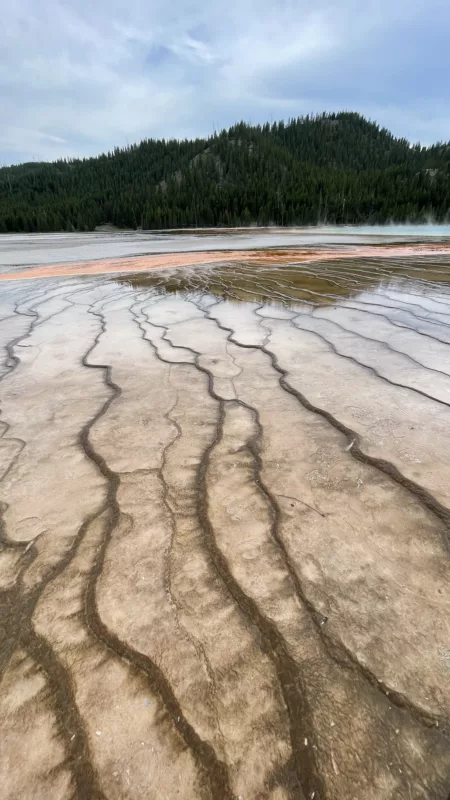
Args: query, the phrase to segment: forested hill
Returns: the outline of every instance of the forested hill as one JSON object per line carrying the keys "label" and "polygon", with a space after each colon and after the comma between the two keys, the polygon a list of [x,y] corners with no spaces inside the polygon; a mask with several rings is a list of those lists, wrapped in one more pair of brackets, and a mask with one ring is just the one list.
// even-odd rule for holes
{"label": "forested hill", "polygon": [[450,143],[425,148],[394,137],[389,132],[355,113],[343,113],[304,117],[271,125],[252,126],[242,123],[209,138],[192,141],[150,140],[94,158],[79,160],[62,160],[52,163],[30,163],[0,169],[0,232],[27,231],[91,230],[104,223],[130,228],[156,228],[198,226],[232,226],[252,224],[381,223],[388,221],[445,221],[450,217]]}

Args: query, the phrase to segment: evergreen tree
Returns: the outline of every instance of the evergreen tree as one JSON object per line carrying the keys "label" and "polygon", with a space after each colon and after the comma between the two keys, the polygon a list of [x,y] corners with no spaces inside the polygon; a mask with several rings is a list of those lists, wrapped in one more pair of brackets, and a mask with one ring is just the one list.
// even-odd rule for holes
{"label": "evergreen tree", "polygon": [[0,232],[25,231],[92,230],[99,225],[109,222],[118,227],[154,229],[176,227],[263,225],[384,223],[390,221],[424,222],[429,220],[446,221],[450,215],[450,144],[440,143],[427,148],[393,137],[391,133],[353,112],[302,117],[279,123],[251,126],[242,122],[203,141],[149,140],[93,158],[80,160],[60,160],[53,163],[30,163],[0,169]]}

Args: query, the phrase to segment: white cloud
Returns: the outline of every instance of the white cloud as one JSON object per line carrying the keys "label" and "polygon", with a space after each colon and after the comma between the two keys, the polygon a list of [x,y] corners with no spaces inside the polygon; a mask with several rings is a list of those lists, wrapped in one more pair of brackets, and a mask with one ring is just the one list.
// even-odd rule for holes
{"label": "white cloud", "polygon": [[[241,118],[257,121],[330,108],[357,109],[393,128],[396,134],[427,140],[450,137],[445,105],[448,100],[447,78],[449,65],[448,48],[439,47],[431,39],[450,22],[450,15],[443,0],[413,0],[373,0],[365,5],[353,0],[305,2],[232,0],[219,2],[143,0],[40,0],[17,0],[3,9],[0,57],[0,89],[3,113],[0,134],[0,161],[12,161],[92,154],[148,136],[188,136],[209,134],[214,124],[222,128]],[[432,13],[436,34],[423,33],[423,20]],[[421,48],[415,47],[414,32],[422,35]]]}

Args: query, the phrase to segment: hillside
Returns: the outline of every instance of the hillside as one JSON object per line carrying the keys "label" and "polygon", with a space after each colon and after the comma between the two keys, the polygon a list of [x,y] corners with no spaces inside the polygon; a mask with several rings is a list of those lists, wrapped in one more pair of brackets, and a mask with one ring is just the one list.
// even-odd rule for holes
{"label": "hillside", "polygon": [[445,221],[450,213],[450,143],[425,148],[394,137],[386,130],[353,112],[303,117],[271,125],[251,126],[241,123],[210,138],[191,141],[151,140],[90,159],[25,164],[0,169],[0,232],[29,231],[91,230],[104,222],[123,227],[155,228],[217,225],[346,223],[399,221]]}

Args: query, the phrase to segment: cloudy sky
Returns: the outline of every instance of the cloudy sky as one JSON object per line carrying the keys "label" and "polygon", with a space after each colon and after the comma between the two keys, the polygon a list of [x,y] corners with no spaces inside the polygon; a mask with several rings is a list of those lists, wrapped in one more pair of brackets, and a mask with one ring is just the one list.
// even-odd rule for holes
{"label": "cloudy sky", "polygon": [[426,143],[450,139],[450,0],[259,0],[81,0],[16,0],[3,5],[0,34],[0,96],[2,115],[0,130],[0,164],[89,155],[149,137],[201,137],[241,119],[257,123],[325,110],[354,109],[390,128],[395,134]]}

